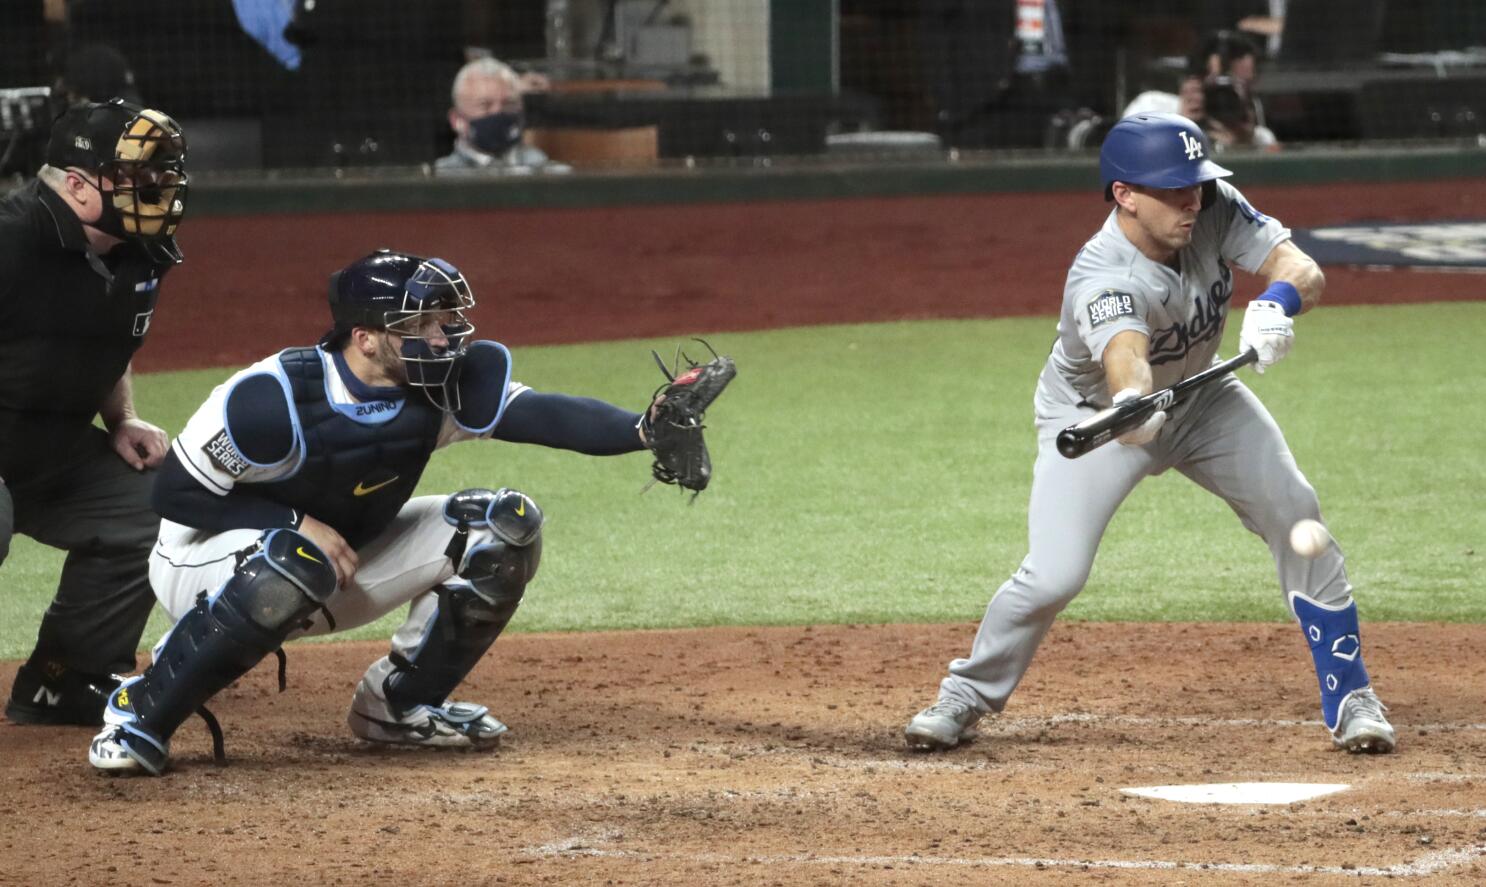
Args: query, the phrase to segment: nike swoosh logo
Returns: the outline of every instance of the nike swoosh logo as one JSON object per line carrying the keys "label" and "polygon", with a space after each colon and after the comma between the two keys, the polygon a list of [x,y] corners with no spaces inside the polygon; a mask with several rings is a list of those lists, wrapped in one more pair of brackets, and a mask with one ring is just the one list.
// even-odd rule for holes
{"label": "nike swoosh logo", "polygon": [[306,552],[303,546],[301,546],[296,548],[296,553],[302,557],[316,563],[324,563]]}
{"label": "nike swoosh logo", "polygon": [[518,516],[525,516],[525,499],[521,497],[520,502],[518,507],[514,513]]}
{"label": "nike swoosh logo", "polygon": [[353,490],[353,496],[359,497],[367,495],[391,484],[398,480],[398,475],[392,478],[368,487],[363,486],[359,481]]}

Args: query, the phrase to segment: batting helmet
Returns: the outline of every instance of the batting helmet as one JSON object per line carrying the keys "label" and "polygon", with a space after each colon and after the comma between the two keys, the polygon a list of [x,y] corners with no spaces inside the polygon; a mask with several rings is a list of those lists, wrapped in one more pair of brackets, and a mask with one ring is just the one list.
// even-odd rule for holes
{"label": "batting helmet", "polygon": [[180,125],[164,113],[117,100],[81,104],[64,111],[53,124],[46,155],[46,164],[57,169],[79,168],[109,179],[114,184],[97,225],[112,235],[135,239],[169,262],[181,260],[173,236],[184,214],[189,181],[185,171],[186,144]]}
{"label": "batting helmet", "polygon": [[1231,175],[1230,171],[1209,160],[1210,146],[1201,129],[1188,118],[1168,113],[1149,113],[1126,117],[1113,127],[1105,138],[1100,151],[1100,166],[1106,201],[1113,199],[1112,184],[1117,181],[1163,189],[1183,188],[1203,184],[1203,209],[1211,205],[1216,195],[1216,179]]}
{"label": "batting helmet", "polygon": [[330,349],[343,346],[353,327],[360,326],[385,330],[402,337],[400,356],[407,370],[409,384],[424,391],[434,405],[447,411],[458,410],[457,367],[476,328],[465,315],[476,303],[463,274],[445,260],[381,249],[330,275],[329,304],[335,326],[321,342]]}

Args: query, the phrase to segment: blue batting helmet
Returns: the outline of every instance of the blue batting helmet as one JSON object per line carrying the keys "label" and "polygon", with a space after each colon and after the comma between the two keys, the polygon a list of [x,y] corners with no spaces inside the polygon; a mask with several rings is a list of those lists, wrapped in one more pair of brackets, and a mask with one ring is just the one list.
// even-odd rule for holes
{"label": "blue batting helmet", "polygon": [[1211,204],[1216,194],[1215,179],[1231,175],[1230,171],[1210,161],[1211,146],[1200,128],[1190,120],[1177,114],[1151,113],[1127,116],[1113,127],[1103,141],[1100,153],[1100,169],[1106,200],[1113,200],[1112,185],[1117,181],[1164,189],[1183,188],[1203,184],[1203,209]]}

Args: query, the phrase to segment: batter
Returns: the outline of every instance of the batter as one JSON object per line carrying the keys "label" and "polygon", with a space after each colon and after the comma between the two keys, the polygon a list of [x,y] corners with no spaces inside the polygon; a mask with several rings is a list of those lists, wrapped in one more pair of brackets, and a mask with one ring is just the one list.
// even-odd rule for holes
{"label": "batter", "polygon": [[1174,468],[1228,503],[1246,528],[1263,538],[1274,558],[1281,587],[1310,647],[1320,685],[1322,717],[1336,745],[1353,752],[1391,753],[1397,741],[1363,664],[1357,611],[1340,549],[1334,544],[1308,558],[1290,548],[1290,531],[1300,520],[1321,520],[1317,495],[1297,466],[1280,429],[1258,398],[1233,375],[1223,378],[1105,446],[1070,461],[1055,446],[1056,433],[1099,410],[1171,385],[1214,364],[1233,292],[1231,264],[1264,277],[1270,286],[1244,310],[1240,348],[1258,351],[1257,372],[1263,372],[1287,354],[1293,342],[1293,317],[1317,305],[1324,288],[1324,275],[1279,222],[1258,212],[1223,178],[1231,174],[1210,160],[1206,138],[1192,122],[1173,114],[1149,114],[1126,118],[1114,127],[1100,151],[1106,198],[1117,205],[1100,231],[1082,248],[1069,271],[1055,345],[1039,378],[1034,401],[1038,442],[1029,509],[1029,553],[990,601],[968,657],[952,661],[935,704],[915,715],[904,732],[910,748],[946,750],[971,737],[981,716],[1003,709],[1056,616],[1083,589],[1102,535],[1116,510],[1142,479]]}

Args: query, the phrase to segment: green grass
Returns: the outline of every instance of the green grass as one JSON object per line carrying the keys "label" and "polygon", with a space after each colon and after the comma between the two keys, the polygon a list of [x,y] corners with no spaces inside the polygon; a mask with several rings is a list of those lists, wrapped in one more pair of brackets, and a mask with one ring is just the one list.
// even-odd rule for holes
{"label": "green grass", "polygon": [[[740,376],[709,416],[715,483],[693,506],[664,486],[639,496],[649,465],[643,454],[599,459],[529,446],[474,441],[436,455],[421,485],[425,493],[506,484],[531,493],[549,515],[542,568],[513,624],[515,630],[581,630],[711,625],[973,620],[1024,553],[1026,504],[1034,446],[1030,404],[1035,379],[1054,334],[1052,318],[826,327],[716,336],[713,343],[737,359]],[[1486,328],[1486,304],[1331,308],[1300,320],[1296,351],[1265,378],[1242,371],[1282,424],[1342,546],[1367,619],[1478,621],[1486,619],[1481,410],[1468,383],[1481,377],[1475,350]],[[1086,590],[1070,607],[1067,618],[1106,620],[1278,620],[1287,618],[1267,550],[1215,499],[1173,472],[1144,482],[1114,519]],[[659,379],[646,350],[674,342],[629,342],[516,350],[516,377],[541,389],[592,395],[637,408]],[[19,537],[0,577],[0,658],[26,655],[60,561],[56,554]],[[135,383],[141,413],[175,432],[225,370],[143,376]],[[394,617],[352,635],[386,637]]]}

